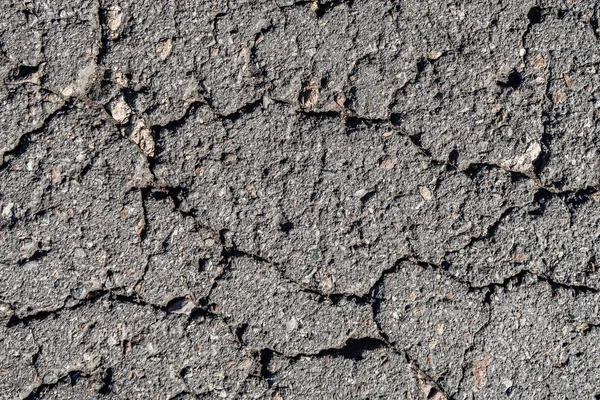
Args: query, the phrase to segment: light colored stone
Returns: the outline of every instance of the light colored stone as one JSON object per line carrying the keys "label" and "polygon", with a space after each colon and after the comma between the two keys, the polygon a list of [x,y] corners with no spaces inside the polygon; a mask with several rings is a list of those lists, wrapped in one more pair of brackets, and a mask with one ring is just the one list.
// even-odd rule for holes
{"label": "light colored stone", "polygon": [[162,40],[156,45],[156,53],[159,58],[164,61],[170,54],[172,49],[172,40],[173,39],[169,38],[168,39]]}
{"label": "light colored stone", "polygon": [[108,9],[107,18],[107,24],[108,28],[112,31],[111,35],[112,39],[117,37],[116,31],[122,26],[123,22],[123,13],[121,7],[117,6],[112,6]]}
{"label": "light colored stone", "polygon": [[419,190],[420,194],[423,198],[423,199],[427,201],[431,201],[433,197],[431,192],[427,187],[423,186],[419,186]]}
{"label": "light colored stone", "polygon": [[136,144],[145,155],[149,157],[153,157],[155,153],[155,143],[150,130],[146,125],[143,120],[137,120],[130,135],[129,134],[129,139]]}
{"label": "light colored stone", "polygon": [[131,109],[122,96],[120,96],[114,101],[109,105],[111,115],[117,123],[122,124],[128,121],[128,120],[131,115]]}

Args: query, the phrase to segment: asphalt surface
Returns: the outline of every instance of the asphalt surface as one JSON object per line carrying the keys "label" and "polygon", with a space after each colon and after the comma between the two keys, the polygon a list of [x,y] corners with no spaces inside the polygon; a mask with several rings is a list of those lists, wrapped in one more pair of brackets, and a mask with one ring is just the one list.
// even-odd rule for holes
{"label": "asphalt surface", "polygon": [[329,0],[307,1],[283,0],[1,0],[0,9],[0,399],[433,399],[600,399],[600,190],[600,55],[599,4],[591,0]]}

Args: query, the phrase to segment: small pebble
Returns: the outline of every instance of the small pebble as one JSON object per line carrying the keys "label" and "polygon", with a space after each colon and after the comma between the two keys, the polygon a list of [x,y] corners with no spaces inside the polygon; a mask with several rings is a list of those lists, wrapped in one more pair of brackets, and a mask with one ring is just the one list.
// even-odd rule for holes
{"label": "small pebble", "polygon": [[161,40],[156,46],[156,53],[159,58],[164,61],[170,55],[172,48],[172,39],[168,38],[169,39]]}
{"label": "small pebble", "polygon": [[386,158],[380,163],[379,167],[383,169],[391,169],[394,167],[395,163],[395,161],[394,160],[390,158]]}
{"label": "small pebble", "polygon": [[88,294],[88,292],[85,286],[86,285],[84,285],[80,283],[77,287],[71,290],[71,296],[77,300],[81,300],[85,299]]}
{"label": "small pebble", "polygon": [[131,114],[131,109],[122,96],[120,96],[109,105],[111,116],[120,124],[125,123],[129,118]]}
{"label": "small pebble", "polygon": [[431,192],[427,187],[423,186],[419,186],[419,190],[420,194],[424,200],[429,201],[431,201],[433,197]]}

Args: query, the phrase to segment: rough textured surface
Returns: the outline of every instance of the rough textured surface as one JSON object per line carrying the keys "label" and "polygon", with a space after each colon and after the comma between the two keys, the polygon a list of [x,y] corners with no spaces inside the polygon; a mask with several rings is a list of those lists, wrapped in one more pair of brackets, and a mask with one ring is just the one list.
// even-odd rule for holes
{"label": "rough textured surface", "polygon": [[553,0],[452,1],[448,0],[214,0],[68,0],[0,1],[0,399],[385,399],[599,399],[600,215],[600,96],[600,7],[593,1]]}

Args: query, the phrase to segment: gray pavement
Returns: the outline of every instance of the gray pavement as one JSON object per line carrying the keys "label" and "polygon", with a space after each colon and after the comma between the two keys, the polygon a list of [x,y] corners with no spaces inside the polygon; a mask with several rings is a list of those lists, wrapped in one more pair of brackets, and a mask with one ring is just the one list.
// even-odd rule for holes
{"label": "gray pavement", "polygon": [[600,399],[600,124],[600,4],[591,0],[213,0],[1,0],[0,5],[0,399],[419,399],[442,400],[509,399]]}

